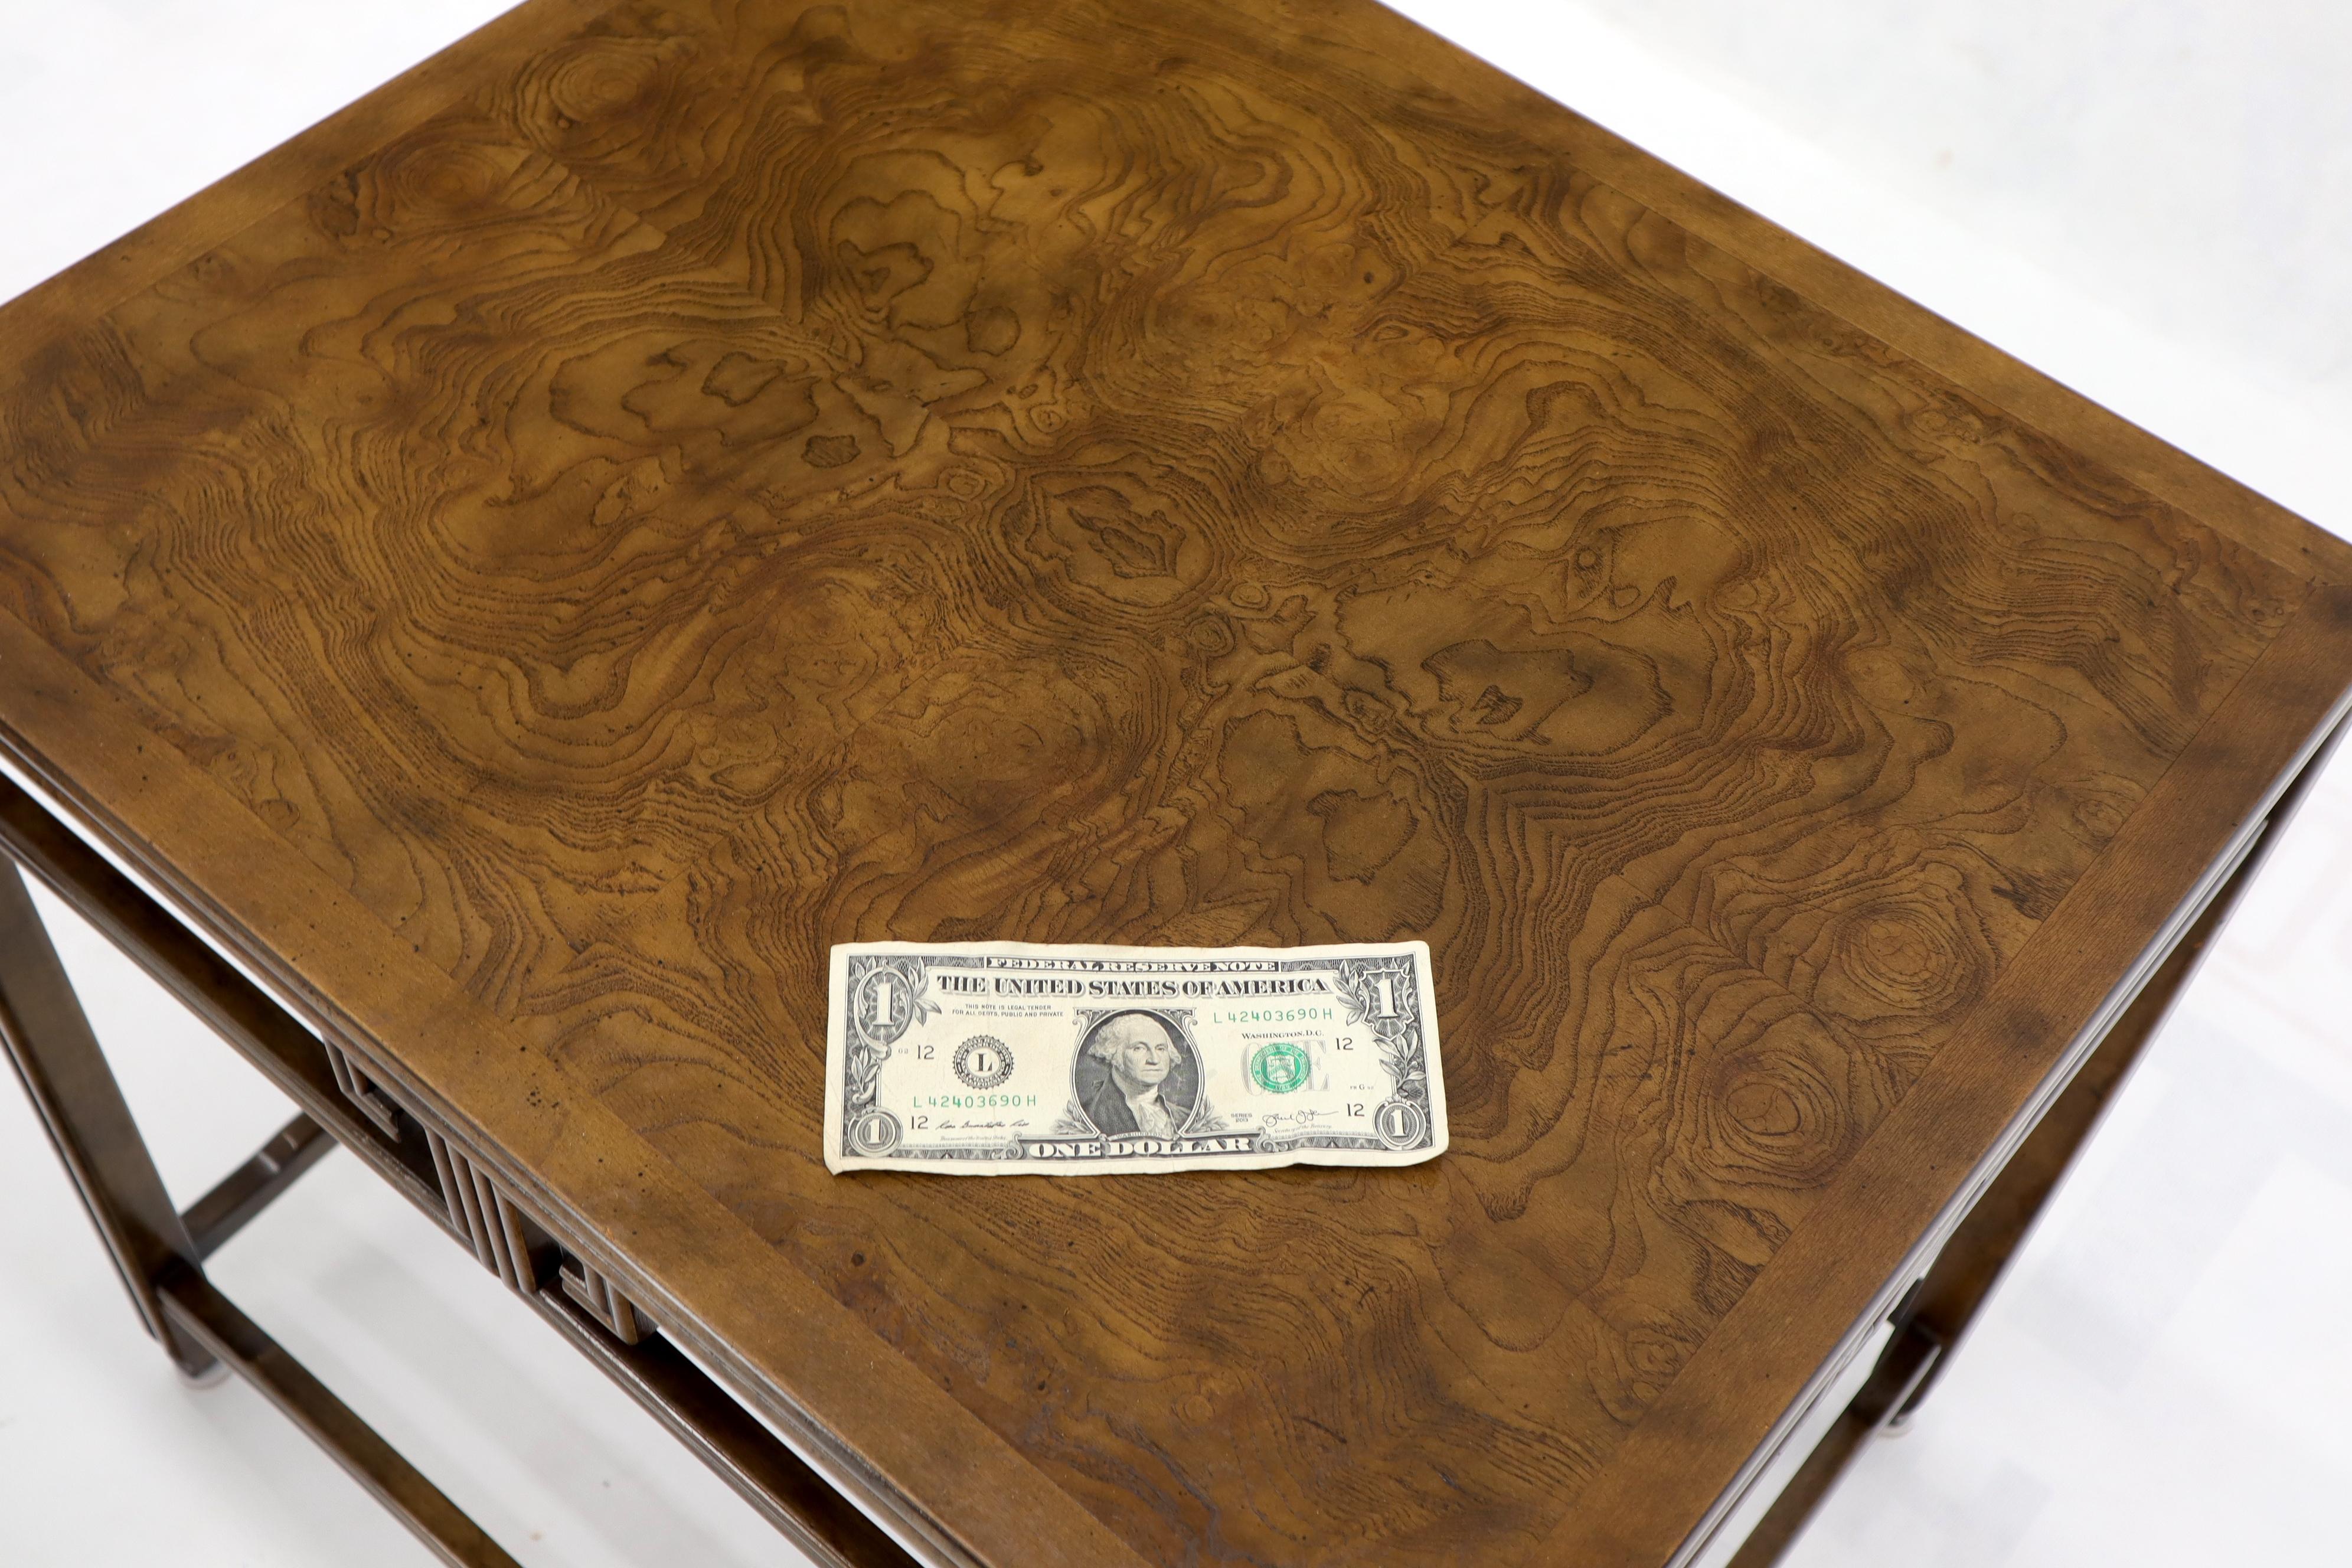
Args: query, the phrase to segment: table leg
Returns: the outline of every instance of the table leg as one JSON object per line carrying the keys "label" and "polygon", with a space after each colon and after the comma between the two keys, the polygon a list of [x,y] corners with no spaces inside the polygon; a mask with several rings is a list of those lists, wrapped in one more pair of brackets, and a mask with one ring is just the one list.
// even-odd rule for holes
{"label": "table leg", "polygon": [[166,1313],[156,1282],[173,1264],[196,1268],[198,1250],[161,1179],[20,876],[13,864],[0,859],[0,1037],[150,1334],[161,1342],[182,1374],[194,1380],[217,1375],[221,1369],[213,1353]]}
{"label": "table leg", "polygon": [[0,1037],[151,1335],[160,1340],[184,1377],[208,1382],[234,1369],[290,1415],[444,1561],[459,1568],[518,1568],[513,1560],[449,1500],[206,1280],[200,1259],[321,1156],[331,1143],[307,1116],[299,1118],[192,1211],[195,1227],[174,1208],[16,866],[0,857]]}

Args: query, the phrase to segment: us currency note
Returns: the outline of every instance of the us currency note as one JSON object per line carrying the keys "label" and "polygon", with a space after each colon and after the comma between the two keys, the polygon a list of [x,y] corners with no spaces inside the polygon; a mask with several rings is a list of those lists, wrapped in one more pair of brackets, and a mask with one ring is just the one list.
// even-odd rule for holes
{"label": "us currency note", "polygon": [[885,1169],[957,1174],[1086,1174],[1288,1165],[1400,1165],[1432,1159],[1447,1146],[1447,1121],[1428,948],[1415,942],[1273,949],[1196,949],[1005,943],[847,943],[832,949],[824,1157],[835,1173]]}

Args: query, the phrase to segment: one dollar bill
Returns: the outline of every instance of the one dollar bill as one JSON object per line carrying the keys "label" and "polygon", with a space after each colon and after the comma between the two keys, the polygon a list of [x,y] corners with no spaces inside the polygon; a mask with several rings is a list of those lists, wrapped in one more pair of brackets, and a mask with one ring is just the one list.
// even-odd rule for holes
{"label": "one dollar bill", "polygon": [[832,949],[824,1156],[833,1172],[886,1169],[958,1174],[1078,1174],[1317,1164],[1398,1166],[1431,1159],[1447,1147],[1447,1122],[1428,948],[1416,942],[1273,949],[1187,949],[1008,943],[856,943]]}

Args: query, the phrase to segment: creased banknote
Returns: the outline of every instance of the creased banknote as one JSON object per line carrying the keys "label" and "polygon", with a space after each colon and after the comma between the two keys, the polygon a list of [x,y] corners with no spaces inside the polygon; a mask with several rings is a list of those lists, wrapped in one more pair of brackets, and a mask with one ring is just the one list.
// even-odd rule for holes
{"label": "creased banknote", "polygon": [[1297,1163],[1389,1166],[1429,1160],[1447,1147],[1445,1103],[1427,945],[1414,942],[1313,947],[1210,949],[887,942],[836,945],[832,951],[824,1158],[833,1172],[887,1169],[955,1174],[1081,1174],[1268,1167]]}

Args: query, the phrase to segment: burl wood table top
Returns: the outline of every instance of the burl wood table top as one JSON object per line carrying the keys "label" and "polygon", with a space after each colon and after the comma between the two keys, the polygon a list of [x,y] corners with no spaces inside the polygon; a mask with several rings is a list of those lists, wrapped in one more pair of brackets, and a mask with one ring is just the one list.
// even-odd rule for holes
{"label": "burl wood table top", "polygon": [[[1007,1565],[1652,1563],[1666,1561],[2020,1115],[2074,1037],[2329,716],[2352,673],[2352,551],[1364,0],[574,3],[538,0],[0,312],[0,736],[10,754],[209,931],[473,1139],[502,1177],[580,1230],[666,1328],[946,1560]],[[827,946],[850,938],[1274,944],[1417,937],[1434,950],[1454,1148],[1419,1168],[1056,1180],[828,1175],[819,1157]]]}

